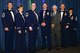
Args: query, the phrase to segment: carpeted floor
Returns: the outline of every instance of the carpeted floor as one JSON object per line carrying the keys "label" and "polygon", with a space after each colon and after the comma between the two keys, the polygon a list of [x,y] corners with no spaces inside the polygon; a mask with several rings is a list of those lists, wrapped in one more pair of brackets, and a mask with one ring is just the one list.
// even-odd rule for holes
{"label": "carpeted floor", "polygon": [[62,48],[59,50],[53,49],[50,51],[49,51],[46,49],[37,51],[37,53],[80,53],[80,46],[76,46],[78,47],[74,47]]}
{"label": "carpeted floor", "polygon": [[[37,53],[80,53],[80,46],[76,46],[78,47],[72,47],[64,48],[60,48],[60,50],[53,49],[49,51],[47,49],[41,50],[43,49],[38,50]],[[0,53],[6,53],[4,51],[0,51]],[[14,53],[13,51],[12,53]]]}

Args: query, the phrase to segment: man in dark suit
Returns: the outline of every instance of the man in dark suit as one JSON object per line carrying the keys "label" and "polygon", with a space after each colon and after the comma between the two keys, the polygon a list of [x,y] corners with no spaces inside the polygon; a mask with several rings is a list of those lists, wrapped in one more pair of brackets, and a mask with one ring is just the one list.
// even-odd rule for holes
{"label": "man in dark suit", "polygon": [[52,10],[53,10],[51,14],[52,18],[51,26],[51,30],[52,42],[52,46],[57,49],[59,49],[61,46],[61,37],[60,28],[60,24],[61,18],[60,13],[57,12],[57,7],[58,6],[54,5],[52,6]]}
{"label": "man in dark suit", "polygon": [[60,12],[61,16],[61,35],[62,47],[66,48],[68,44],[68,40],[66,39],[68,39],[67,32],[65,27],[67,15],[67,11],[65,9],[65,4],[61,4],[60,8],[61,8]]}
{"label": "man in dark suit", "polygon": [[15,43],[15,53],[26,53],[26,45],[25,32],[25,18],[23,14],[23,6],[21,5],[19,5],[18,10],[18,12],[15,16],[15,22],[16,30]]}
{"label": "man in dark suit", "polygon": [[40,10],[39,19],[41,27],[41,31],[42,41],[42,49],[46,48],[50,49],[51,45],[51,28],[50,30],[51,26],[51,19],[50,12],[51,14],[50,10],[47,9],[47,3],[43,3],[43,10],[41,12]]}
{"label": "man in dark suit", "polygon": [[29,53],[36,53],[36,45],[37,35],[37,31],[39,28],[38,29],[39,26],[38,21],[39,21],[37,13],[35,12],[36,6],[36,4],[34,3],[32,3],[31,8],[31,10],[27,11],[25,17],[26,15],[26,21],[25,19],[26,23],[25,21],[26,25],[29,38],[28,41],[29,39],[28,43],[29,47]]}
{"label": "man in dark suit", "polygon": [[3,10],[2,15],[2,20],[3,26],[5,33],[5,47],[6,53],[10,53],[13,49],[14,36],[14,32],[15,22],[15,18],[14,13],[12,9],[13,5],[12,6],[12,2],[8,2],[7,5],[7,9],[5,10]]}

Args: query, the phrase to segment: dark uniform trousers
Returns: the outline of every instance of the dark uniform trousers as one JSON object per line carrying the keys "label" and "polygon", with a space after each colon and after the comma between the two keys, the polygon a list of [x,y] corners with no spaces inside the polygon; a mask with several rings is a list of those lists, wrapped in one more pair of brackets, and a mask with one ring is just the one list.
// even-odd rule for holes
{"label": "dark uniform trousers", "polygon": [[44,48],[48,47],[46,48],[50,48],[51,46],[51,38],[50,40],[51,36],[51,31],[50,27],[41,27],[41,31],[42,39],[42,47]]}
{"label": "dark uniform trousers", "polygon": [[21,29],[22,33],[23,34],[19,34],[17,30],[16,32],[15,41],[15,53],[27,53],[26,44],[25,35],[24,28]]}
{"label": "dark uniform trousers", "polygon": [[35,31],[28,31],[29,39],[28,38],[29,49],[29,53],[34,52],[35,53],[36,51],[36,45],[37,35],[37,31],[34,27],[33,29]]}
{"label": "dark uniform trousers", "polygon": [[14,30],[12,29],[11,31],[10,28],[8,32],[5,32],[5,52],[8,53],[12,52],[13,50],[14,38]]}

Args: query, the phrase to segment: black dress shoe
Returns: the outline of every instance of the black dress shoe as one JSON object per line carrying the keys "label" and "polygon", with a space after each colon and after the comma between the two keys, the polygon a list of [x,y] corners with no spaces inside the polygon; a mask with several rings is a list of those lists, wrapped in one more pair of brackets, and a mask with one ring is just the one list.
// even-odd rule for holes
{"label": "black dress shoe", "polygon": [[43,50],[47,48],[41,48]]}
{"label": "black dress shoe", "polygon": [[56,50],[60,50],[60,48],[56,48]]}
{"label": "black dress shoe", "polygon": [[35,52],[28,52],[31,53],[37,53]]}
{"label": "black dress shoe", "polygon": [[67,46],[63,46],[63,48],[67,48]]}
{"label": "black dress shoe", "polygon": [[72,47],[76,47],[76,45],[71,45]]}
{"label": "black dress shoe", "polygon": [[52,47],[47,49],[49,50],[49,51],[53,49]]}

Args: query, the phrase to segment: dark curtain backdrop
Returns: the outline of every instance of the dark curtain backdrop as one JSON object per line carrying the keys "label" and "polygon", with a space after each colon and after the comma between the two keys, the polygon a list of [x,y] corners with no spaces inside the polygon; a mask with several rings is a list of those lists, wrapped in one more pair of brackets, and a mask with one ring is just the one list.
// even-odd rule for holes
{"label": "dark curtain backdrop", "polygon": [[[47,2],[48,4],[48,9],[50,9],[51,11],[52,5],[56,4],[58,7],[58,11],[60,8],[60,4],[63,3],[66,5],[66,10],[69,10],[67,9],[71,7],[74,8],[74,11],[78,18],[78,24],[79,22],[78,27],[78,31],[77,35],[78,33],[77,38],[79,44],[80,42],[80,34],[79,36],[80,30],[80,8],[79,3],[80,5],[80,0],[0,0],[0,49],[4,50],[5,48],[4,49],[5,40],[4,42],[5,38],[4,40],[5,35],[3,29],[3,28],[1,20],[1,16],[2,10],[6,9],[7,8],[6,5],[7,7],[7,2],[10,1],[14,2],[13,3],[13,7],[14,5],[13,9],[16,13],[17,9],[17,6],[21,4],[24,6],[24,12],[30,9],[31,3],[34,2],[37,4],[37,8],[36,11],[39,12],[42,8],[42,4],[43,2]],[[41,33],[39,29],[39,33],[37,41],[37,47],[40,47],[41,45],[41,34],[40,36]],[[28,40],[28,35],[26,35],[26,40]],[[27,44],[27,41],[26,42]]]}

